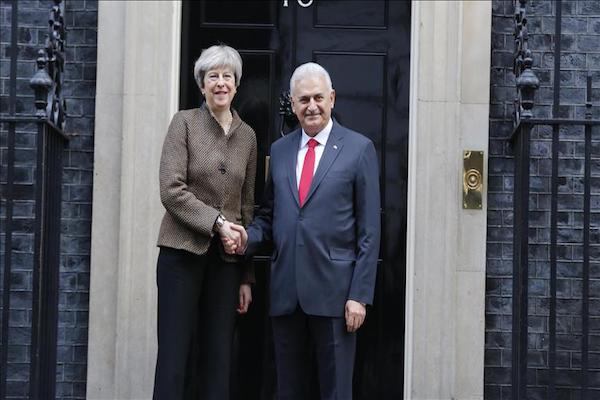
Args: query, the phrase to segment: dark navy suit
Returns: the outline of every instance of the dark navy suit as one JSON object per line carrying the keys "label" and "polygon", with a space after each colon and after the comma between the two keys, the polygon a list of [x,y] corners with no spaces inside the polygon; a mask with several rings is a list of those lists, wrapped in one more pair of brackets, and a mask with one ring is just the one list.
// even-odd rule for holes
{"label": "dark navy suit", "polygon": [[[288,387],[303,385],[304,375],[286,358],[306,354],[307,348],[301,348],[304,336],[296,337],[298,329],[306,328],[307,334],[316,338],[321,392],[323,398],[351,399],[351,385],[354,356],[355,334],[345,331],[345,302],[350,299],[370,305],[373,298],[380,238],[380,202],[378,161],[373,143],[364,136],[339,125],[334,119],[332,129],[303,206],[299,206],[296,166],[301,134],[299,129],[274,142],[271,147],[270,172],[261,209],[248,231],[247,255],[255,253],[261,245],[272,241],[270,296],[270,314],[273,318],[280,399],[302,398],[301,388]],[[319,342],[333,343],[331,349],[321,348]],[[297,317],[298,313],[309,317],[309,322]],[[286,383],[282,389],[282,378]]]}

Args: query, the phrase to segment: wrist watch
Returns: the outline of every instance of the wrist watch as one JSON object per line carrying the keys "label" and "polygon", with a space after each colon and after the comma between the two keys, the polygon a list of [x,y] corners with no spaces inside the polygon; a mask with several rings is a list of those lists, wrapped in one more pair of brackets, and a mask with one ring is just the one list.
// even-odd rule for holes
{"label": "wrist watch", "polygon": [[226,221],[226,218],[221,214],[219,214],[215,222],[215,228],[217,231],[221,229]]}

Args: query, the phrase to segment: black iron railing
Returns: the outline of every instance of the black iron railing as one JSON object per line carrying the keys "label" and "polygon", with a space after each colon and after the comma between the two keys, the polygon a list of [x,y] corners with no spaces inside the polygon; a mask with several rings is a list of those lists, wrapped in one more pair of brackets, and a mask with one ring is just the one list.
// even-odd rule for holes
{"label": "black iron railing", "polygon": [[[596,399],[600,390],[598,379],[590,380],[590,370],[599,375],[600,365],[590,364],[590,355],[598,357],[599,353],[590,351],[590,337],[600,343],[600,332],[590,332],[590,218],[592,214],[591,199],[592,134],[600,124],[600,120],[592,118],[592,79],[588,73],[587,80],[585,114],[571,118],[560,118],[560,77],[562,5],[560,0],[555,1],[554,68],[552,118],[534,118],[534,97],[540,83],[532,69],[533,59],[528,44],[526,0],[515,0],[515,48],[514,71],[517,89],[514,113],[514,130],[511,139],[515,154],[513,256],[512,381],[512,399],[542,398],[547,399],[567,398]],[[559,192],[569,175],[574,175],[583,183],[581,192],[576,195],[582,198],[581,205],[566,213],[564,204],[573,201]],[[579,170],[560,171],[560,167],[569,166],[561,149],[565,144],[564,138],[583,147],[582,154],[575,157],[573,165],[582,165],[582,177]],[[581,238],[566,237],[560,228],[566,223],[558,219],[570,213],[572,227],[575,212],[583,217],[574,230],[581,233]],[[532,157],[532,145],[551,141],[551,151],[540,156],[539,148]],[[568,265],[582,267],[557,273],[557,266],[570,257]],[[535,229],[530,222],[531,215],[541,215],[543,229]],[[549,171],[543,172],[534,157],[548,159]],[[550,204],[536,204],[536,193],[543,193]],[[577,316],[565,317],[567,305],[579,312]],[[565,274],[573,274],[573,279],[568,283],[560,277]],[[569,248],[574,252],[566,256],[558,252]],[[530,329],[533,325],[541,334],[535,337]],[[563,283],[572,284],[567,295]],[[568,321],[570,326],[566,328],[562,321]],[[545,187],[546,177],[550,187]]]}
{"label": "black iron railing", "polygon": [[[12,368],[8,356],[11,339],[11,288],[13,267],[32,272],[31,297],[31,318],[28,391],[29,399],[55,399],[58,305],[62,166],[62,153],[68,138],[64,133],[65,123],[65,102],[62,95],[64,64],[64,5],[61,0],[55,0],[49,15],[49,31],[44,48],[38,52],[37,69],[30,82],[35,94],[35,115],[18,114],[17,109],[18,7],[18,0],[13,0],[11,19],[11,48],[9,102],[8,114],[0,114],[0,127],[6,136],[5,159],[6,177],[2,185],[3,222],[2,229],[4,236],[2,279],[2,306],[0,356],[0,399],[7,399],[7,379]],[[19,133],[34,133],[36,154],[33,184],[22,183],[15,179],[16,144]],[[32,265],[23,265],[22,259],[14,266],[15,229],[33,234],[34,240]],[[34,225],[24,228],[14,217],[15,202],[34,201]]]}

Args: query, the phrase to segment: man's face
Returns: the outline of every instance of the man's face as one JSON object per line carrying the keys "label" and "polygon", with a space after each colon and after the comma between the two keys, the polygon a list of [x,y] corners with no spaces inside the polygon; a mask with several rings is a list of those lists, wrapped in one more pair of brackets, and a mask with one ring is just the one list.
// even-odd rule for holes
{"label": "man's face", "polygon": [[310,77],[304,78],[296,82],[295,87],[292,91],[292,108],[306,134],[310,136],[314,136],[326,126],[330,119],[335,100],[335,90],[328,90],[325,78],[320,75],[316,75]]}

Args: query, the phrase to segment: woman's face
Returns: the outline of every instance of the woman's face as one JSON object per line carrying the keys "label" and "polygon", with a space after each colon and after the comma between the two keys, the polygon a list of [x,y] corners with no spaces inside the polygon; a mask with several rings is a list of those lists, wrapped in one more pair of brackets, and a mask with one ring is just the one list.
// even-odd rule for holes
{"label": "woman's face", "polygon": [[205,98],[207,104],[211,110],[220,110],[229,109],[234,96],[236,93],[235,76],[232,70],[227,67],[217,67],[217,68],[209,70],[204,74],[204,85],[202,92]]}

